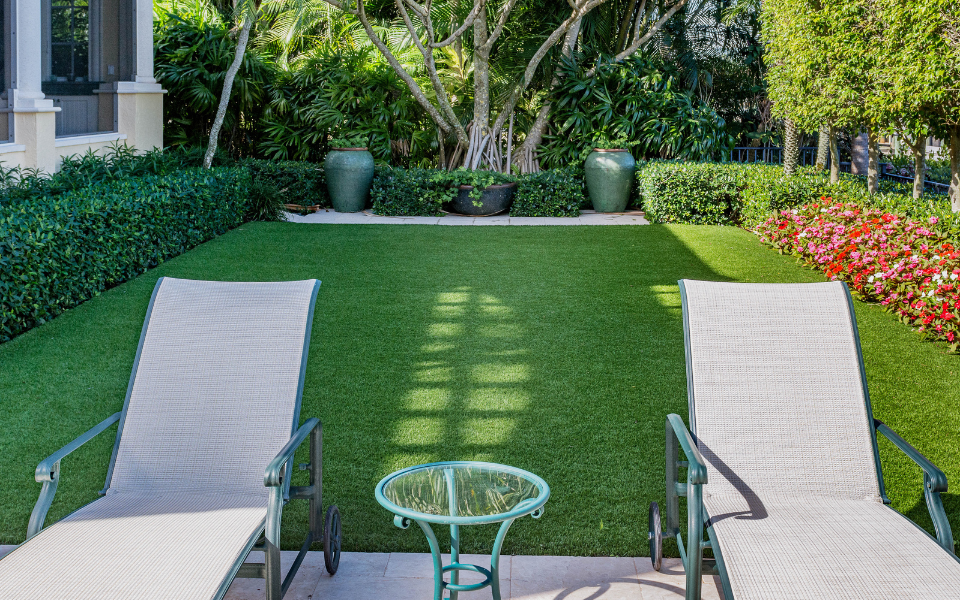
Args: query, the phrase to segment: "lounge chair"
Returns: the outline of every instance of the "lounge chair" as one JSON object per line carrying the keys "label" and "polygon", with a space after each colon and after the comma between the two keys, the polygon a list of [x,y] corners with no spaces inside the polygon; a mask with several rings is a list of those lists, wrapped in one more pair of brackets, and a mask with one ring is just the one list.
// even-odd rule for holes
{"label": "lounge chair", "polygon": [[[679,415],[669,415],[666,426],[666,501],[663,525],[657,503],[650,506],[650,550],[655,569],[661,568],[662,537],[677,539],[686,573],[686,600],[700,599],[702,574],[718,574],[726,600],[919,599],[960,598],[960,565],[954,552],[954,539],[939,495],[948,488],[943,472],[872,415],[852,303],[848,289],[840,282],[805,284],[746,284],[681,281],[689,406],[689,432]],[[888,506],[877,448],[879,432],[922,468],[926,503],[935,526],[936,539]],[[687,522],[686,541],[680,534],[679,496],[686,496]],[[686,482],[677,483],[679,468],[686,468]],[[710,549],[713,559],[703,559],[703,550]],[[678,448],[683,450],[685,461],[678,461]]]}
{"label": "lounge chair", "polygon": [[[203,600],[223,598],[235,577],[264,578],[266,599],[281,600],[312,543],[323,541],[327,570],[333,575],[339,563],[341,530],[339,512],[335,505],[322,515],[322,426],[315,418],[298,427],[313,313],[319,280],[276,283],[227,283],[161,278],[156,285],[146,315],[123,408],[39,464],[35,478],[44,485],[29,522],[27,541],[0,560],[0,597],[9,600]],[[42,528],[60,479],[60,463],[67,455],[116,422],[120,422],[101,497],[46,528]],[[279,546],[282,508],[290,498],[309,501],[309,532],[289,573],[281,579]],[[292,460],[298,447],[309,439],[309,486],[291,487]],[[252,550],[265,552],[264,563],[243,563]]]}

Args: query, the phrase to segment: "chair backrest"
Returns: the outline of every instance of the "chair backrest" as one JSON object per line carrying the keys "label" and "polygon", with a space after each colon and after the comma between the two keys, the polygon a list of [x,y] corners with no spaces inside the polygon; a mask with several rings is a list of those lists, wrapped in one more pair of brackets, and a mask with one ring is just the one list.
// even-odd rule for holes
{"label": "chair backrest", "polygon": [[874,431],[852,304],[846,285],[838,282],[802,284],[744,284],[681,280],[691,430],[708,465],[707,493],[714,495],[771,496],[824,496],[878,500],[882,495]]}
{"label": "chair backrest", "polygon": [[264,468],[289,439],[298,422],[314,302],[319,284],[317,280],[271,283],[216,282],[163,278],[156,285],[145,320],[107,478],[107,493],[138,491],[160,492],[237,492],[264,493]]}

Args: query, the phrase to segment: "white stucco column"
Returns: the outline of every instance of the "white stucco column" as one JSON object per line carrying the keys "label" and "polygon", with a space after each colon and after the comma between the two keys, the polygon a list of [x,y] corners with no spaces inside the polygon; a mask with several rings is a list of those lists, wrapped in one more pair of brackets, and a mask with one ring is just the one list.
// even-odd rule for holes
{"label": "white stucco column", "polygon": [[153,0],[133,0],[134,6],[135,35],[134,44],[135,51],[134,74],[134,81],[139,84],[157,84],[154,75],[153,48]]}
{"label": "white stucco column", "polygon": [[115,116],[118,132],[127,136],[126,143],[140,151],[147,151],[163,145],[162,124],[162,103],[164,91],[154,77],[153,48],[153,0],[130,0],[133,6],[134,28],[133,59],[134,68],[132,81],[113,82],[112,86],[115,97]]}
{"label": "white stucco column", "polygon": [[11,81],[7,110],[12,112],[13,143],[23,148],[19,162],[21,166],[51,172],[56,169],[59,159],[55,146],[55,113],[61,109],[54,107],[52,100],[45,97],[41,87],[42,75],[42,31],[41,4],[39,0],[10,0],[11,44],[12,48]]}
{"label": "white stucco column", "polygon": [[14,92],[9,102],[15,112],[35,110],[47,111],[53,109],[52,100],[46,99],[41,89],[42,71],[41,33],[42,29],[41,12],[41,3],[37,0],[11,0],[11,25],[13,57],[11,85]]}

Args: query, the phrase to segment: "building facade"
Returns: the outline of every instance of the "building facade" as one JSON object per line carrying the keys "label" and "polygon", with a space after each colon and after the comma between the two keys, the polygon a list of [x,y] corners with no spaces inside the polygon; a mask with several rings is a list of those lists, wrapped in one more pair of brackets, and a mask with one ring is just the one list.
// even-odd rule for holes
{"label": "building facade", "polygon": [[20,166],[54,172],[64,156],[85,153],[88,149],[99,150],[115,143],[123,143],[142,151],[162,146],[162,112],[163,90],[153,77],[153,0],[0,0],[0,18],[4,47],[0,63],[0,76],[3,80],[0,108],[7,118],[0,118],[0,163],[4,167]]}

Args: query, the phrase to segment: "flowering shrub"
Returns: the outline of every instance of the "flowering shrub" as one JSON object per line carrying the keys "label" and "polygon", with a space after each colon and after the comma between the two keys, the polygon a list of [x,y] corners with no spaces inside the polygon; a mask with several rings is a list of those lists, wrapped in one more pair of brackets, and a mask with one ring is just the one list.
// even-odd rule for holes
{"label": "flowering shrub", "polygon": [[960,346],[960,252],[936,216],[917,220],[854,204],[835,202],[832,198],[822,197],[820,202],[784,211],[759,225],[756,230],[762,241],[785,253],[796,256],[808,265],[822,271],[831,279],[844,281],[864,300],[880,303],[899,316],[901,320],[916,327],[926,338],[946,340],[954,353]]}

